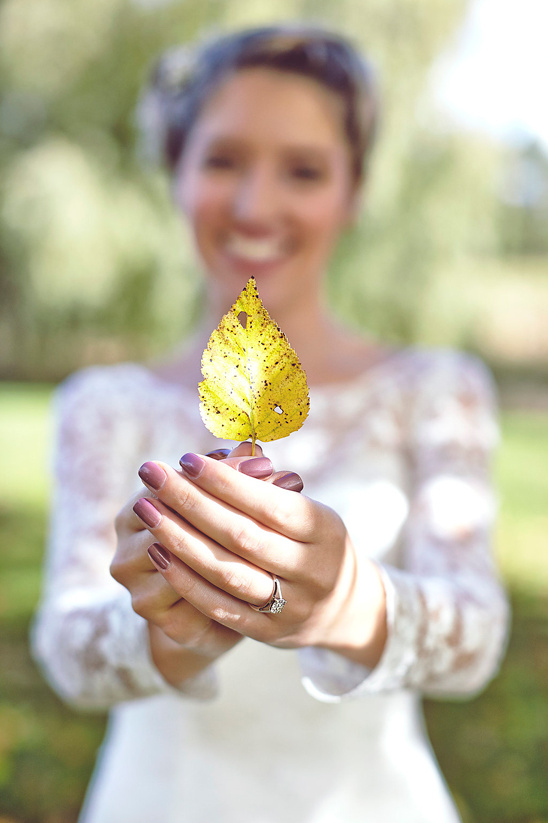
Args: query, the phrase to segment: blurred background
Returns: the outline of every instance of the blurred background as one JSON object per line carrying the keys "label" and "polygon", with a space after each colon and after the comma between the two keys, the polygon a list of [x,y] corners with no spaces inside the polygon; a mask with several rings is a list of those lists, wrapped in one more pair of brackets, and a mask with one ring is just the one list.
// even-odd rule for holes
{"label": "blurred background", "polygon": [[44,684],[29,657],[27,635],[39,592],[48,496],[52,389],[61,378],[85,364],[151,357],[181,338],[192,322],[198,283],[187,237],[172,208],[168,184],[159,171],[147,165],[135,133],[134,106],[151,59],[166,46],[198,37],[203,31],[291,19],[314,19],[351,36],[370,56],[379,71],[383,102],[382,129],[359,227],[343,241],[331,274],[331,299],[348,321],[390,340],[462,347],[483,357],[494,371],[500,392],[502,437],[496,468],[501,506],[496,550],[514,609],[513,634],[500,676],[483,695],[467,703],[426,702],[426,717],[435,750],[466,823],[548,823],[548,109],[546,103],[548,4],[540,0],[166,0],[3,0],[0,4],[0,440],[3,468],[0,478],[0,823],[74,823],[106,721],[102,715],[79,715],[64,707]]}

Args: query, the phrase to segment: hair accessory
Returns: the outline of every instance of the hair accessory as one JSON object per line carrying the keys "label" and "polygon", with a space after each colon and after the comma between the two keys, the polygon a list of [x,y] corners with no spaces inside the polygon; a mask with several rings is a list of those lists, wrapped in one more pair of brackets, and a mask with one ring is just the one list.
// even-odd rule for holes
{"label": "hair accessory", "polygon": [[175,99],[184,89],[193,73],[195,60],[192,50],[185,46],[176,46],[163,53],[154,66],[149,82],[144,88],[137,102],[135,113],[135,120],[138,134],[137,153],[141,160],[150,165],[159,166],[163,162],[165,143],[169,125],[169,101]]}
{"label": "hair accessory", "polygon": [[176,46],[166,51],[157,63],[153,78],[153,83],[161,92],[165,93],[176,94],[183,88],[193,71],[195,62],[194,56],[191,50],[185,46]]}

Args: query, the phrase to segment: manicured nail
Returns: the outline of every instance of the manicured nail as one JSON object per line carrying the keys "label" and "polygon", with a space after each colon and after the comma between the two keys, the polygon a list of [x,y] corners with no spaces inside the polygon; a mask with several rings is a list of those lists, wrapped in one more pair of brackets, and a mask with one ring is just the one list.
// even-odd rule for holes
{"label": "manicured nail", "polygon": [[140,498],[132,508],[137,515],[145,524],[151,528],[156,528],[160,523],[162,519],[162,516],[152,503],[147,498]]}
{"label": "manicured nail", "polygon": [[158,543],[154,543],[147,550],[150,557],[154,564],[161,570],[166,570],[169,566],[171,562],[171,557],[168,551]]}
{"label": "manicured nail", "polygon": [[231,451],[228,449],[219,448],[210,452],[208,452],[206,456],[216,460],[223,460],[227,458]]}
{"label": "manicured nail", "polygon": [[252,477],[261,479],[270,476],[273,470],[273,466],[271,461],[269,458],[261,457],[256,457],[243,462],[237,467],[240,472]]}
{"label": "manicured nail", "polygon": [[181,457],[179,463],[186,474],[193,478],[197,478],[201,473],[205,466],[205,461],[197,455],[193,453],[187,453]]}
{"label": "manicured nail", "polygon": [[138,474],[142,481],[151,488],[157,491],[161,489],[167,480],[167,473],[159,466],[153,462],[145,462],[140,468]]}
{"label": "manicured nail", "polygon": [[304,488],[304,484],[301,478],[297,473],[292,472],[284,475],[273,481],[273,484],[284,489],[299,492]]}

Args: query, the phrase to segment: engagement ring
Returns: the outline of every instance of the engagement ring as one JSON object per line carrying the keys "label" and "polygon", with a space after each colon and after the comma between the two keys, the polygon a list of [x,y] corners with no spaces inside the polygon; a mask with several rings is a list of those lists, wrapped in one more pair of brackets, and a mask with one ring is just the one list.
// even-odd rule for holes
{"label": "engagement ring", "polygon": [[253,609],[262,613],[277,614],[281,612],[286,604],[286,600],[282,596],[280,583],[277,577],[273,576],[274,584],[273,593],[267,603],[260,607],[252,604],[249,604]]}

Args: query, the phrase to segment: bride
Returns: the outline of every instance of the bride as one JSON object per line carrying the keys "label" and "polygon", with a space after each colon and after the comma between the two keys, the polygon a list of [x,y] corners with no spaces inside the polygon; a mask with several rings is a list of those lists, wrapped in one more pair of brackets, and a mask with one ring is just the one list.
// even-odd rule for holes
{"label": "bride", "polygon": [[[111,709],[109,729],[80,819],[82,823],[251,823],[454,823],[459,819],[426,737],[420,709],[421,694],[464,697],[479,692],[496,672],[505,642],[508,606],[489,552],[493,507],[488,464],[497,433],[490,379],[481,363],[457,351],[390,347],[346,329],[333,316],[324,297],[324,279],[335,245],[356,214],[375,130],[378,104],[371,71],[346,40],[310,26],[277,26],[228,34],[190,50],[172,50],[158,63],[142,109],[162,145],[177,207],[190,227],[205,284],[204,314],[192,340],[159,365],[126,364],[83,370],[59,389],[57,474],[45,588],[32,637],[35,651],[56,691],[76,706]],[[205,431],[197,409],[201,354],[210,334],[252,275],[268,310],[299,355],[310,384],[310,416],[301,430],[252,457],[248,443],[229,449]]]}

